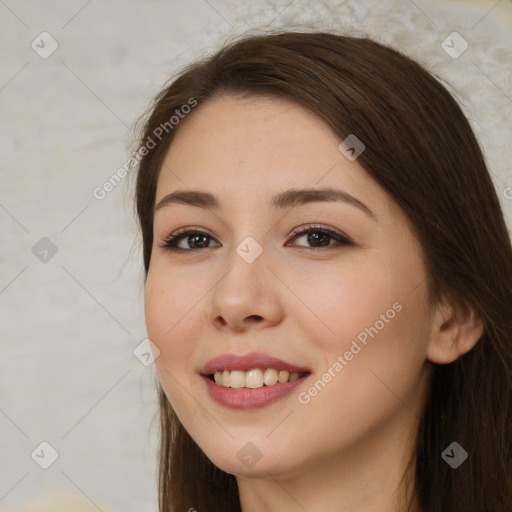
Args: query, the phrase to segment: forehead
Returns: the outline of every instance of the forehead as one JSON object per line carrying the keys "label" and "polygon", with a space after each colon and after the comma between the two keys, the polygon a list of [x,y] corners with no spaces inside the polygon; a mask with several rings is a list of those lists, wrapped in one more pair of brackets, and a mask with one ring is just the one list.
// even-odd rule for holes
{"label": "forehead", "polygon": [[227,202],[249,203],[254,200],[265,201],[265,205],[269,205],[269,197],[291,188],[320,188],[329,187],[341,189],[365,202],[376,204],[388,201],[387,194],[356,161],[349,161],[339,149],[340,140],[327,124],[310,110],[290,100],[274,97],[251,97],[243,99],[231,96],[225,96],[198,107],[182,122],[169,149],[159,176],[156,198],[156,204],[166,195],[176,190],[197,189],[208,190]]}

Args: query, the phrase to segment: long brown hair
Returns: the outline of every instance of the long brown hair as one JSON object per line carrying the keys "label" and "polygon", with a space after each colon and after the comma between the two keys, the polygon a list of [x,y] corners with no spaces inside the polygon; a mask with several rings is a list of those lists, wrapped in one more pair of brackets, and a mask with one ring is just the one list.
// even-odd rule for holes
{"label": "long brown hair", "polygon": [[[223,94],[268,95],[288,98],[314,112],[327,123],[341,140],[354,133],[367,147],[357,160],[406,213],[422,246],[428,281],[429,298],[433,306],[446,294],[454,294],[470,302],[484,322],[484,333],[474,348],[451,364],[433,366],[431,390],[417,436],[415,483],[423,512],[510,512],[512,505],[512,457],[510,429],[512,424],[512,249],[504,216],[478,142],[459,105],[438,79],[405,55],[369,39],[318,32],[283,32],[246,36],[223,47],[220,51],[186,67],[159,93],[144,118],[140,147],[179,109],[193,98],[199,106]],[[196,509],[203,511],[240,511],[236,477],[220,470],[205,455],[184,429],[159,385],[160,415],[160,447],[159,494],[160,512]],[[156,183],[166,153],[179,125],[162,133],[157,145],[140,159],[137,172],[136,207],[142,234],[144,267],[147,275],[151,254]],[[455,440],[470,454],[468,460],[454,470],[441,457],[443,450]]]}

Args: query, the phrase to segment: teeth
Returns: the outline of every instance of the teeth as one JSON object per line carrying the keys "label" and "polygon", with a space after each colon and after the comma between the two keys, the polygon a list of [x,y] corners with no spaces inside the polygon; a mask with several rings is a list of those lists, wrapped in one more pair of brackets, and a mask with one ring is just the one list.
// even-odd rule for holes
{"label": "teeth", "polygon": [[286,383],[288,381],[289,377],[289,372],[284,370],[285,371],[280,371],[278,375],[278,382],[282,383]]}
{"label": "teeth", "polygon": [[268,386],[275,385],[278,381],[278,374],[277,370],[271,368],[267,368],[263,376],[263,380],[264,384]]}
{"label": "teeth", "polygon": [[214,381],[219,385],[224,387],[239,388],[247,388],[256,389],[264,386],[271,386],[278,383],[294,382],[300,378],[299,373],[290,373],[284,369],[280,371],[272,368],[268,368],[264,370],[257,368],[246,372],[239,370],[227,371],[229,370],[219,371],[214,373]]}
{"label": "teeth", "polygon": [[244,371],[235,370],[230,372],[230,387],[233,388],[240,388],[245,387],[246,383],[246,375]]}
{"label": "teeth", "polygon": [[263,386],[263,373],[261,369],[255,369],[245,373],[245,385],[246,387],[255,389]]}

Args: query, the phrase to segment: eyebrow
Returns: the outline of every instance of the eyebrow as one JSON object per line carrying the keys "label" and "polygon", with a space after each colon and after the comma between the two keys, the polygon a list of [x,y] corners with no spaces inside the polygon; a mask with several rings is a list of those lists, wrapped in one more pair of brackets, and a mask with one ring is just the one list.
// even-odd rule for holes
{"label": "eyebrow", "polygon": [[[358,208],[364,212],[373,219],[376,220],[376,216],[371,209],[359,200],[348,193],[342,190],[330,188],[311,188],[307,189],[292,189],[279,193],[271,198],[269,204],[274,209],[282,209],[291,208],[317,202],[343,202]],[[218,210],[221,206],[218,196],[204,191],[188,190],[189,191],[178,190],[167,195],[159,201],[155,208],[155,212],[164,207],[176,204],[183,204],[206,209],[214,209]]]}

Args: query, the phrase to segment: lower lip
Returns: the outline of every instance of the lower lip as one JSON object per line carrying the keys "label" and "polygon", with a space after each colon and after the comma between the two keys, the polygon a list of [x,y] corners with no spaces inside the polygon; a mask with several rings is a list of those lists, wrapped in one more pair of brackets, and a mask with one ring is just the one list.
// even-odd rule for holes
{"label": "lower lip", "polygon": [[209,393],[212,399],[219,404],[228,408],[241,410],[258,408],[266,406],[288,395],[296,388],[302,384],[309,376],[308,375],[293,382],[280,383],[270,386],[264,386],[256,389],[244,388],[231,388],[222,386],[217,384],[208,377],[203,375],[202,377],[206,384]]}

